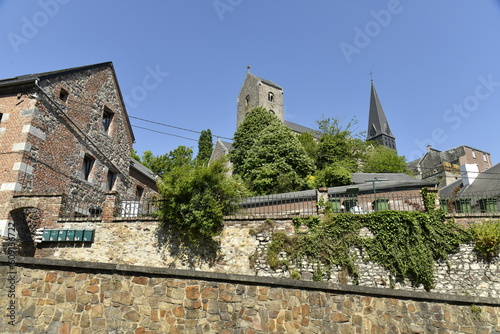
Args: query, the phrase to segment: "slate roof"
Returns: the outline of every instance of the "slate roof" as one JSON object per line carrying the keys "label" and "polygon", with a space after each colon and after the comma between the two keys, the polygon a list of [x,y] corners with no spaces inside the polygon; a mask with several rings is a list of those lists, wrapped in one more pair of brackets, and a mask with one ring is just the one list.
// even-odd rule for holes
{"label": "slate roof", "polygon": [[367,136],[366,140],[368,141],[381,135],[386,135],[390,137],[395,138],[388,124],[388,122],[377,93],[373,81],[371,83],[371,94],[370,99],[369,118]]}
{"label": "slate roof", "polygon": [[466,197],[473,194],[487,194],[492,196],[496,196],[500,195],[500,164],[497,164],[478,174],[475,180],[469,185],[464,187],[463,185],[462,178],[444,187],[440,191],[440,196],[445,197],[450,197],[456,187],[460,187],[462,189],[456,194],[460,197]]}
{"label": "slate roof", "polygon": [[360,192],[368,192],[373,191],[373,182],[368,180],[381,180],[374,183],[376,190],[394,190],[412,188],[434,187],[436,184],[433,182],[423,182],[403,173],[352,173],[351,176],[354,184],[345,186],[333,187],[328,189],[328,194],[336,194],[345,193],[348,188],[358,188]]}
{"label": "slate roof", "polygon": [[277,84],[270,80],[265,79],[258,77],[253,74],[249,72],[248,71],[248,75],[270,86],[274,87],[278,89],[282,90],[284,89]]}
{"label": "slate roof", "polygon": [[145,176],[149,178],[154,181],[156,181],[156,174],[154,174],[151,170],[135,159],[134,158],[130,158],[131,163],[131,167],[133,168]]}
{"label": "slate roof", "polygon": [[298,134],[305,133],[310,133],[314,136],[312,137],[318,137],[319,139],[318,131],[314,129],[304,126],[288,121],[285,120],[284,123],[287,126],[293,130],[291,131],[298,133]]}

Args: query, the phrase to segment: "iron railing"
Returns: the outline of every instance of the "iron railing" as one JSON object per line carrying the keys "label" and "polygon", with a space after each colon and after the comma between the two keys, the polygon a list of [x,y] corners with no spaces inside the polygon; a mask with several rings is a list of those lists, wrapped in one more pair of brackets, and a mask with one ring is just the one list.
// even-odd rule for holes
{"label": "iron railing", "polygon": [[440,197],[439,201],[442,209],[449,213],[469,214],[472,213],[481,213],[485,214],[490,213],[499,213],[500,196],[499,193],[483,192],[481,193],[470,193],[457,196]]}
{"label": "iron railing", "polygon": [[261,217],[265,216],[304,215],[318,215],[317,200],[317,195],[316,190],[309,190],[307,191],[303,191],[291,193],[287,193],[246,198],[237,201],[237,210],[231,216],[256,216]]}
{"label": "iron railing", "polygon": [[59,218],[62,220],[78,220],[99,219],[101,218],[104,205],[104,200],[97,200],[90,201],[75,197],[67,196],[63,198],[59,214]]}
{"label": "iron railing", "polygon": [[115,217],[127,218],[144,217],[154,217],[161,205],[162,200],[155,198],[143,198],[139,199],[136,198],[132,199],[123,199],[119,202],[117,210],[115,210]]}

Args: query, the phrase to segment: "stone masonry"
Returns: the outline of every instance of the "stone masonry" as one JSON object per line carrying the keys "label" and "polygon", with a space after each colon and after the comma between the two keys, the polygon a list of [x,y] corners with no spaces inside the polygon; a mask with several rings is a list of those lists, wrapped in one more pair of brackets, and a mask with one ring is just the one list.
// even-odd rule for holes
{"label": "stone masonry", "polygon": [[[0,292],[2,296],[0,300],[0,327],[3,333],[56,333],[60,334],[127,333],[219,333],[223,334],[292,333],[458,333],[500,333],[500,304],[498,299],[423,293],[404,293],[393,290],[344,286],[326,283],[295,281],[291,280],[143,267],[55,260],[19,258],[9,267],[6,257],[0,257]],[[15,290],[15,296],[7,297],[11,289]]]}

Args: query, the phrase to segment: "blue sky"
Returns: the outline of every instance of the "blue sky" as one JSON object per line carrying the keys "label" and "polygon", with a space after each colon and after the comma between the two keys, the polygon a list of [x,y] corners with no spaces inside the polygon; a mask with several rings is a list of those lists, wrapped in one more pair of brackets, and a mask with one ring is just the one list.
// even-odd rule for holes
{"label": "blue sky", "polygon": [[[491,153],[494,164],[500,160],[499,138],[500,111],[500,0],[471,1],[459,0],[424,1],[420,0],[299,1],[227,0],[113,1],[79,0],[0,0],[0,78],[113,61],[123,95],[128,96],[126,104],[129,115],[162,124],[131,119],[136,139],[135,149],[140,153],[148,149],[157,155],[166,153],[180,145],[191,146],[196,150],[199,134],[165,126],[161,124],[197,131],[209,128],[214,135],[232,138],[236,122],[236,100],[249,64],[253,74],[275,82],[285,89],[285,119],[311,128],[323,117],[359,120],[357,131],[365,131],[367,127],[371,72],[384,109],[396,139],[399,154],[410,160],[420,157],[428,144],[440,150],[466,145]],[[159,133],[154,131],[164,132],[194,140]]]}

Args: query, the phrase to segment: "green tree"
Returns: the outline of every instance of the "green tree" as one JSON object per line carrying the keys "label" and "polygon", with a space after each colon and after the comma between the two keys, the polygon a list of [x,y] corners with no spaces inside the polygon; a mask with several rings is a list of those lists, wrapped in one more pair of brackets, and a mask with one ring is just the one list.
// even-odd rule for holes
{"label": "green tree", "polygon": [[224,216],[230,214],[236,209],[235,200],[242,197],[246,192],[241,182],[227,174],[227,170],[221,159],[209,165],[189,164],[181,166],[174,166],[169,172],[164,174],[163,179],[159,186],[159,190],[162,198],[161,207],[159,214],[160,226],[170,228],[181,238],[183,243],[188,244],[196,248],[204,242],[210,243],[213,237],[217,235],[223,230]]}
{"label": "green tree", "polygon": [[396,151],[382,145],[375,144],[367,150],[366,159],[362,167],[363,171],[367,173],[380,173],[384,172],[389,173],[410,173],[406,166],[407,165],[406,160],[404,156],[399,156]]}
{"label": "green tree", "polygon": [[232,150],[229,155],[230,160],[233,164],[233,172],[236,174],[241,174],[243,165],[248,156],[248,152],[252,148],[259,137],[261,132],[269,125],[274,124],[281,124],[281,122],[272,114],[264,108],[260,107],[256,107],[246,116],[244,122],[239,126],[234,135],[234,140],[232,146]]}
{"label": "green tree", "polygon": [[191,148],[182,145],[164,155],[156,156],[150,151],[144,151],[140,159],[140,162],[147,167],[154,173],[160,176],[162,176],[170,171],[175,167],[179,166],[192,165],[193,163],[193,152]]}
{"label": "green tree", "polygon": [[206,164],[209,160],[213,149],[212,134],[210,129],[207,129],[202,131],[198,141],[198,153],[196,159],[197,163],[202,164]]}
{"label": "green tree", "polygon": [[318,169],[321,170],[334,164],[343,166],[347,168],[352,172],[357,172],[359,168],[359,163],[364,157],[366,150],[366,143],[361,139],[362,133],[353,133],[353,128],[357,123],[357,119],[352,119],[344,127],[339,119],[331,118],[324,118],[321,120],[317,121],[321,135],[318,148],[316,164]]}
{"label": "green tree", "polygon": [[297,138],[302,145],[309,157],[315,161],[316,161],[318,154],[318,146],[319,146],[318,142],[313,135],[313,134],[306,132],[305,132],[298,135]]}
{"label": "green tree", "polygon": [[[249,189],[260,195],[267,194],[280,193],[301,190],[307,188],[306,178],[314,172],[313,161],[309,157],[294,133],[287,127],[279,122],[272,122],[258,134],[253,144],[246,153],[246,157],[238,169],[241,176],[249,185]],[[241,126],[245,125],[245,121]]]}
{"label": "green tree", "polygon": [[333,166],[328,166],[321,170],[316,173],[313,184],[313,188],[342,186],[352,184],[351,173],[348,168],[341,166],[331,165]]}

